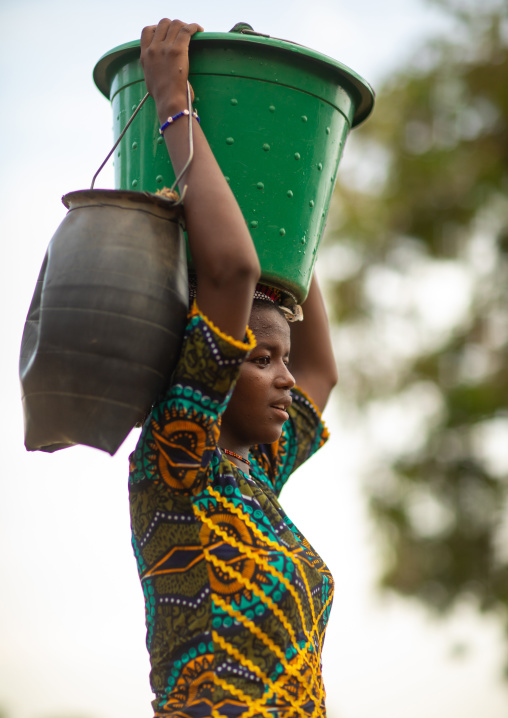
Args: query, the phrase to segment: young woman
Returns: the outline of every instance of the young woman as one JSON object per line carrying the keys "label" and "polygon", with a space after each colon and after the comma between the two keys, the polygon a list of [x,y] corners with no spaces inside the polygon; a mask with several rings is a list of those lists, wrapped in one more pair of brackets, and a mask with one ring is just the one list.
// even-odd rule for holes
{"label": "young woman", "polygon": [[[320,654],[332,598],[333,581],[326,566],[282,510],[276,498],[289,475],[323,444],[328,434],[319,417],[337,377],[323,302],[315,280],[303,308],[305,319],[289,328],[275,291],[256,288],[260,273],[257,255],[242,215],[197,122],[193,120],[194,158],[182,181],[188,187],[185,199],[186,226],[197,277],[196,299],[192,305],[179,361],[166,394],[154,407],[131,457],[130,492],[133,544],[145,598],[147,631],[155,714],[171,716],[321,716],[325,714]],[[147,87],[156,104],[161,125],[187,107],[188,46],[191,36],[202,27],[166,19],[142,31],[141,56]],[[187,159],[188,126],[186,117],[170,123],[164,134],[171,160],[177,173]]]}

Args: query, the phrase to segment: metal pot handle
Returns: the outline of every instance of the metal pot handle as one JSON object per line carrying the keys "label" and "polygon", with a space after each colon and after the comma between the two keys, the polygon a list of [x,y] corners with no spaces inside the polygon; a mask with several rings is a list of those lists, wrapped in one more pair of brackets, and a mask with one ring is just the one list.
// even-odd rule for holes
{"label": "metal pot handle", "polygon": [[[189,129],[189,156],[184,166],[169,189],[173,192],[188,168],[193,158],[194,151],[192,113],[191,85],[187,80],[187,96],[189,113],[188,117]],[[90,189],[93,190],[96,179],[116,149],[134,119],[149,96],[148,91],[138,105],[129,119],[114,145],[92,178]],[[187,184],[183,188],[180,199],[174,205],[182,204],[187,188]]]}

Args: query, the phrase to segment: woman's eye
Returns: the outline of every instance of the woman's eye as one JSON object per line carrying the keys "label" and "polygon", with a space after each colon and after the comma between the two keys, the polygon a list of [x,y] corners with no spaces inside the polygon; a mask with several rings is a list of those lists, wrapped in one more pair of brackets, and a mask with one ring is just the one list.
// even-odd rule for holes
{"label": "woman's eye", "polygon": [[262,356],[255,358],[254,362],[261,366],[267,366],[270,362],[270,357],[268,356]]}

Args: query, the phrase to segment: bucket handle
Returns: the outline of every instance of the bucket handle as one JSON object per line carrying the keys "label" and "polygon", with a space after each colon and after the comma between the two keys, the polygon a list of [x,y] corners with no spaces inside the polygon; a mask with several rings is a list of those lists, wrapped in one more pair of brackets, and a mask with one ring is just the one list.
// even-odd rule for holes
{"label": "bucket handle", "polygon": [[[193,133],[192,112],[192,107],[191,86],[187,80],[187,97],[189,113],[188,115],[189,133],[189,153],[187,161],[171,186],[170,191],[174,191],[176,187],[192,162],[194,151]],[[145,102],[149,96],[148,91],[141,100],[126,124],[114,145],[94,175],[91,183],[90,190],[94,190],[94,185],[97,177],[108,161],[124,136],[127,130]],[[184,185],[180,198],[174,205],[182,204],[187,190],[187,185]]]}

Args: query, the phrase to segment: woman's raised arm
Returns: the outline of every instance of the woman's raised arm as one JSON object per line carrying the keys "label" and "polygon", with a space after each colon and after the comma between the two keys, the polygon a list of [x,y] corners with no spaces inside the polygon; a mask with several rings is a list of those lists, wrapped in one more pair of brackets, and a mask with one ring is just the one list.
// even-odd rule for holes
{"label": "woman's raised arm", "polygon": [[[260,267],[255,248],[240,209],[197,121],[193,119],[194,158],[181,181],[181,186],[188,185],[184,203],[187,234],[198,281],[197,300],[200,310],[223,331],[237,339],[243,339],[251,308],[253,293],[260,274]],[[204,28],[194,23],[189,25],[177,20],[162,19],[157,26],[146,27],[141,34],[141,59],[148,91],[155,101],[160,124],[187,108],[187,81],[189,69],[188,50],[191,36]],[[174,170],[177,175],[188,159],[188,117],[182,117],[170,125],[163,133]]]}
{"label": "woman's raised arm", "polygon": [[291,325],[291,340],[290,369],[298,386],[305,391],[317,406],[320,411],[324,409],[330,394],[338,379],[337,369],[332,346],[327,315],[318,282],[314,274],[308,296],[302,307],[304,318],[302,322],[296,322]]}

